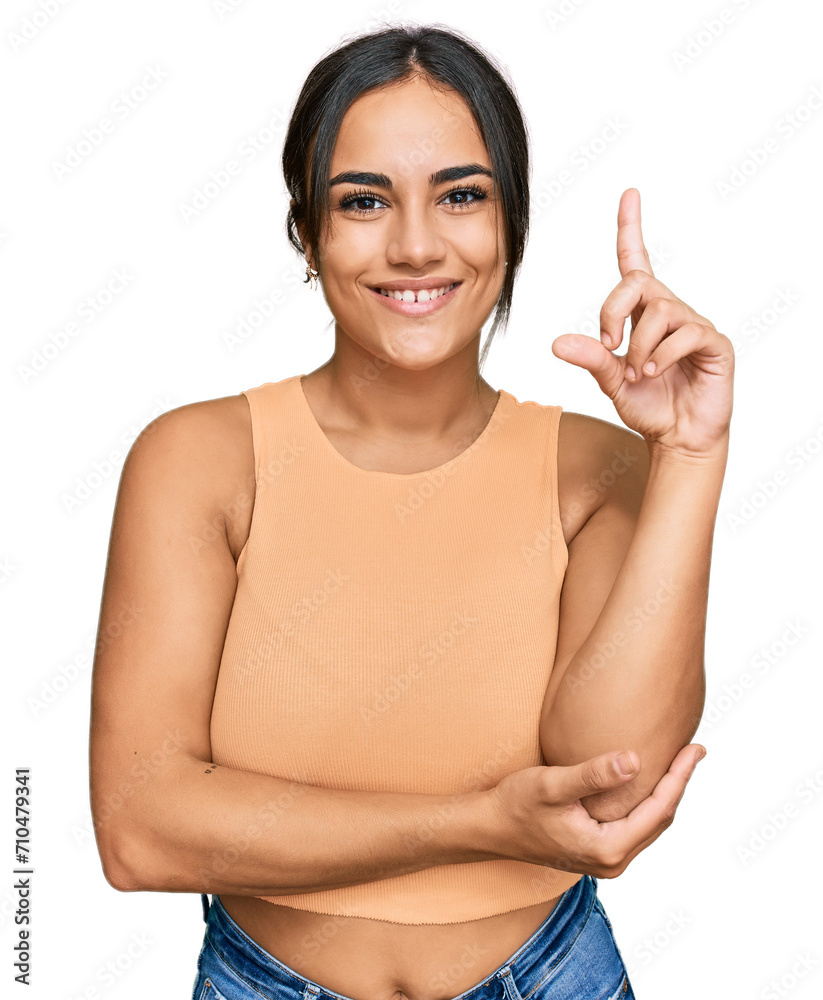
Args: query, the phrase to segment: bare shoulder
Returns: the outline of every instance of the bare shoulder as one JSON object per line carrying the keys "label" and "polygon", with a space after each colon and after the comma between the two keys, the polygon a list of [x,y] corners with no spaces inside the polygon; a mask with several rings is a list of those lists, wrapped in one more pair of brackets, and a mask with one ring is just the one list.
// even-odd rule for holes
{"label": "bare shoulder", "polygon": [[585,414],[563,410],[560,417],[558,436],[558,482],[560,513],[566,544],[570,543],[593,513],[608,500],[619,500],[638,510],[648,477],[649,455],[644,437],[626,427]]}
{"label": "bare shoulder", "polygon": [[136,438],[127,458],[127,463],[145,465],[144,477],[172,472],[180,488],[198,499],[198,507],[207,523],[198,527],[225,531],[235,560],[248,536],[254,499],[255,476],[251,417],[247,398],[240,394],[193,402],[168,410],[149,423]]}

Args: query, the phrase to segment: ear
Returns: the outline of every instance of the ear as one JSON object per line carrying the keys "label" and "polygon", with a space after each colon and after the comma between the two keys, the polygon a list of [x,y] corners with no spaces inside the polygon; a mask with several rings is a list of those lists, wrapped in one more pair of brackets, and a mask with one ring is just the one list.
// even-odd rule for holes
{"label": "ear", "polygon": [[[308,261],[311,261],[311,248],[307,240],[305,224],[302,220],[295,220],[295,227],[298,237],[303,248],[303,251]],[[290,202],[290,208],[293,213],[296,203],[293,198]]]}

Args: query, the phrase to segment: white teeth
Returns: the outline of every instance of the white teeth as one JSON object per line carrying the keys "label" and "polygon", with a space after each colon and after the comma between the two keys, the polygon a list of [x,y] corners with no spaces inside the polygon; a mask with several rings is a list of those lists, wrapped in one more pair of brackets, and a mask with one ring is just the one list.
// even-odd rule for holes
{"label": "white teeth", "polygon": [[420,289],[415,300],[415,292],[411,290],[391,290],[379,289],[380,294],[406,302],[427,302],[435,299],[446,293],[456,286],[453,284],[447,287],[428,289]]}

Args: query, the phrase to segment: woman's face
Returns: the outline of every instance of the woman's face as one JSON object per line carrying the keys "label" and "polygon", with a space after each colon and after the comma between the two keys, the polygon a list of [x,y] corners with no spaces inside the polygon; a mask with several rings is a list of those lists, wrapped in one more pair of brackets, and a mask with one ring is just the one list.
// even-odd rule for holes
{"label": "woman's face", "polygon": [[[504,278],[505,252],[502,207],[496,204],[493,192],[490,158],[466,103],[456,92],[436,90],[423,78],[417,77],[362,96],[351,104],[342,121],[331,162],[331,234],[320,254],[313,254],[327,301],[341,332],[368,354],[407,369],[423,370],[455,355],[477,338],[499,295]],[[377,291],[391,283],[407,301],[420,285],[438,295],[428,301],[400,302]],[[433,173],[473,165],[464,176],[429,179]],[[352,178],[351,173],[386,176]]]}

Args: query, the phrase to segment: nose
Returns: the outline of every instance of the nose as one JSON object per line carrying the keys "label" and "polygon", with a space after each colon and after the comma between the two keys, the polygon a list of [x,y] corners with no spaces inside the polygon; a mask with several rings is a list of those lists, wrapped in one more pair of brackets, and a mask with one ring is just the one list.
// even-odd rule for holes
{"label": "nose", "polygon": [[395,210],[388,232],[388,240],[386,248],[386,260],[392,264],[405,264],[419,270],[426,269],[428,265],[444,259],[446,251],[446,243],[440,231],[436,208],[428,201],[419,203],[409,204]]}

